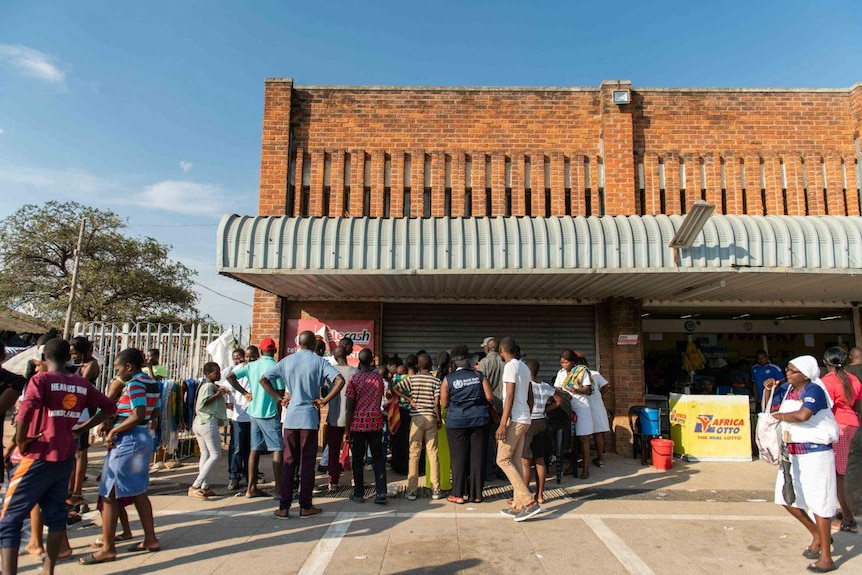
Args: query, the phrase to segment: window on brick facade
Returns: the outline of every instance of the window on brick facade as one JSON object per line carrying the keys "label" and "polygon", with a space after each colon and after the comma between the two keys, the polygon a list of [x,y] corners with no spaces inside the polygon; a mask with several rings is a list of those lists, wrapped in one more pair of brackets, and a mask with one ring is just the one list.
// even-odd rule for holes
{"label": "window on brick facade", "polygon": [[472,218],[472,187],[468,187],[465,189],[464,200],[464,218]]}

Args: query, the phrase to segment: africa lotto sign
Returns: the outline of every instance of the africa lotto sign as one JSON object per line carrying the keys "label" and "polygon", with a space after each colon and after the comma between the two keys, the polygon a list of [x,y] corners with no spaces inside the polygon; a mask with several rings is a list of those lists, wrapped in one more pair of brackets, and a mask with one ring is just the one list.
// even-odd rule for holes
{"label": "africa lotto sign", "polygon": [[712,414],[697,415],[695,420],[694,433],[699,434],[713,435],[715,439],[721,439],[734,435],[738,436],[742,431],[745,426],[745,420],[736,418],[720,418],[716,419]]}

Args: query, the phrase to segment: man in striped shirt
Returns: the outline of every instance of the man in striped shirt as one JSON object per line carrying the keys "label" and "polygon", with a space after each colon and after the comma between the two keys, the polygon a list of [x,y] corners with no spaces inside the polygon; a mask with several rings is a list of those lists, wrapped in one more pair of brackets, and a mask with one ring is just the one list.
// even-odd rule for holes
{"label": "man in striped shirt", "polygon": [[432,362],[430,356],[425,352],[417,357],[418,372],[404,379],[393,387],[394,393],[409,403],[411,419],[407,496],[408,500],[415,500],[418,481],[419,458],[424,444],[429,461],[433,499],[440,499],[440,474],[437,447],[438,443],[437,437],[438,431],[442,426],[442,419],[440,413],[440,392],[441,382],[430,373]]}

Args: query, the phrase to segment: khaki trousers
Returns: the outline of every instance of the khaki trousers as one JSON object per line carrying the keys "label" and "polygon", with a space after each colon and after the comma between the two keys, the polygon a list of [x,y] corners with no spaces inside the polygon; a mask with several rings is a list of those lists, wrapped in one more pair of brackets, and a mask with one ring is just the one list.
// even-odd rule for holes
{"label": "khaki trousers", "polygon": [[427,415],[418,415],[411,418],[410,429],[409,460],[407,490],[411,492],[416,491],[418,484],[419,459],[424,444],[430,465],[429,473],[430,473],[432,489],[440,490],[440,473],[438,457],[438,430],[436,417]]}
{"label": "khaki trousers", "polygon": [[533,496],[524,482],[521,459],[525,438],[530,425],[510,421],[506,430],[506,438],[502,441],[498,441],[496,463],[505,474],[512,486],[514,491],[512,508],[518,510],[533,503]]}

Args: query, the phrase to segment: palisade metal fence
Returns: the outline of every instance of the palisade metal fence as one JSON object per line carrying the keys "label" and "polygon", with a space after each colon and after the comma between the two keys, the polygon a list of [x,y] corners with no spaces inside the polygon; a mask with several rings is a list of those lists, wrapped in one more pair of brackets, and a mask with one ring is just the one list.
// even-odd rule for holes
{"label": "palisade metal fence", "polygon": [[249,343],[250,330],[248,326],[207,324],[174,324],[84,322],[74,324],[73,336],[86,336],[93,344],[94,350],[101,358],[100,364],[101,374],[97,385],[104,391],[113,376],[113,360],[121,350],[131,347],[138,348],[145,352],[149,349],[156,348],[160,350],[160,363],[166,367],[168,372],[168,379],[179,381],[190,378],[202,377],[202,366],[210,359],[206,351],[207,346],[228,330],[232,332],[234,341],[237,346],[246,347]]}

